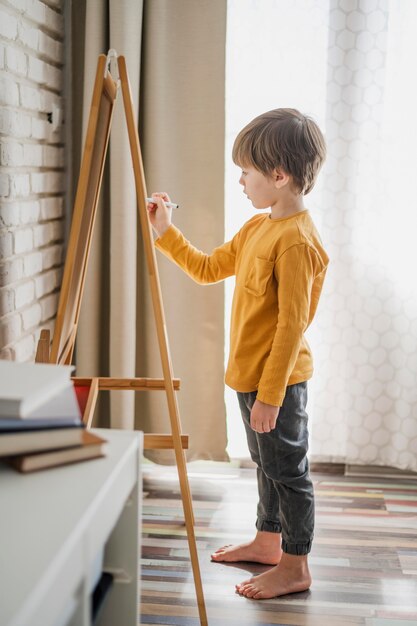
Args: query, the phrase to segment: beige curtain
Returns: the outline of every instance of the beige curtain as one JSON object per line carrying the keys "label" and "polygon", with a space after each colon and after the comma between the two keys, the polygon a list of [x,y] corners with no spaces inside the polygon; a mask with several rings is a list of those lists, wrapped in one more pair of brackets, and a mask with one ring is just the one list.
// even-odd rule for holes
{"label": "beige curtain", "polygon": [[[135,106],[140,93],[139,117],[141,141],[148,191],[165,190],[182,206],[174,215],[175,222],[197,247],[209,251],[224,241],[224,121],[226,0],[144,0],[86,0],[83,120],[85,129],[98,53],[114,48],[126,58]],[[100,374],[121,377],[141,376],[160,377],[162,373],[141,237],[137,224],[135,192],[121,93],[112,127],[110,150],[80,319],[77,346],[77,374],[82,375]],[[224,294],[222,285],[203,287],[196,285],[158,253],[158,261],[174,374],[182,380],[178,398],[183,431],[189,433],[191,442],[188,458],[227,459],[224,396]],[[165,392],[130,393],[113,391],[109,407],[102,399],[99,409],[100,424],[120,428],[135,428],[149,432],[170,432]],[[157,452],[151,458],[164,463],[173,461],[172,452]]]}

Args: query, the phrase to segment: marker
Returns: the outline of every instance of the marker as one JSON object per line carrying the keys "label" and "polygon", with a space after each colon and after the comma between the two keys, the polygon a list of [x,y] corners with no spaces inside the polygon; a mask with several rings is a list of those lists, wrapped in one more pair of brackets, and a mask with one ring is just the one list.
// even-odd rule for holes
{"label": "marker", "polygon": [[[164,201],[166,206],[173,209],[178,209],[179,207],[179,205],[171,202],[166,202]],[[154,198],[146,198],[146,201],[150,203],[157,204]]]}

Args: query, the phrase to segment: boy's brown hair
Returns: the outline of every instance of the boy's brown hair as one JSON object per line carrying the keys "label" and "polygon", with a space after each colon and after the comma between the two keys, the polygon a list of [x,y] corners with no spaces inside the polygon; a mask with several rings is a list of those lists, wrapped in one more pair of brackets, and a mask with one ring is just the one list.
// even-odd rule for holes
{"label": "boy's brown hair", "polygon": [[270,176],[276,168],[282,169],[293,178],[294,183],[301,194],[306,195],[311,191],[314,185],[319,171],[326,157],[326,146],[324,138],[319,128],[313,119],[300,113],[298,110],[289,108],[278,108],[260,115],[254,119],[240,131],[234,142],[232,157],[235,164],[242,166],[252,166],[266,176]]}

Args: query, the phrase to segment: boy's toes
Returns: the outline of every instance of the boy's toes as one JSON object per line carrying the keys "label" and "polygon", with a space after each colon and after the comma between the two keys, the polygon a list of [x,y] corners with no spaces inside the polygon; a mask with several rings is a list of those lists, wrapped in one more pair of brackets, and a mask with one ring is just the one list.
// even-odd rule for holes
{"label": "boy's toes", "polygon": [[227,551],[227,548],[232,547],[232,544],[228,544],[220,548],[210,555],[212,560],[217,560],[225,555]]}
{"label": "boy's toes", "polygon": [[231,545],[233,544],[228,544],[226,545],[221,547],[214,552],[216,553],[218,553],[222,552],[229,547],[233,546]]}
{"label": "boy's toes", "polygon": [[250,584],[251,585],[246,585],[242,590],[241,592],[245,597],[250,598],[254,597],[258,591],[254,586]]}
{"label": "boy's toes", "polygon": [[215,558],[216,555],[220,555],[224,554],[224,552],[229,546],[230,548],[232,544],[228,544],[228,545],[223,546],[218,549],[213,553],[211,555],[212,558]]}
{"label": "boy's toes", "polygon": [[237,585],[236,584],[236,589],[240,595],[246,595],[246,593],[252,586],[252,585],[251,581],[246,581],[242,583]]}

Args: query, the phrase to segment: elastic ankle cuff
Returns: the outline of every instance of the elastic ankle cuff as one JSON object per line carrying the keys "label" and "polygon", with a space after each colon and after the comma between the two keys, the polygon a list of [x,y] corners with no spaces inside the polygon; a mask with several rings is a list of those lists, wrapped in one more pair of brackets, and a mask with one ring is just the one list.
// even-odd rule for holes
{"label": "elastic ankle cuff", "polygon": [[281,533],[282,528],[280,524],[280,523],[272,521],[266,520],[258,519],[256,523],[256,527],[258,531],[270,532],[275,533]]}
{"label": "elastic ankle cuff", "polygon": [[299,544],[289,543],[283,540],[282,541],[282,550],[286,553],[293,555],[306,555],[310,553],[312,546],[312,541],[305,544]]}

